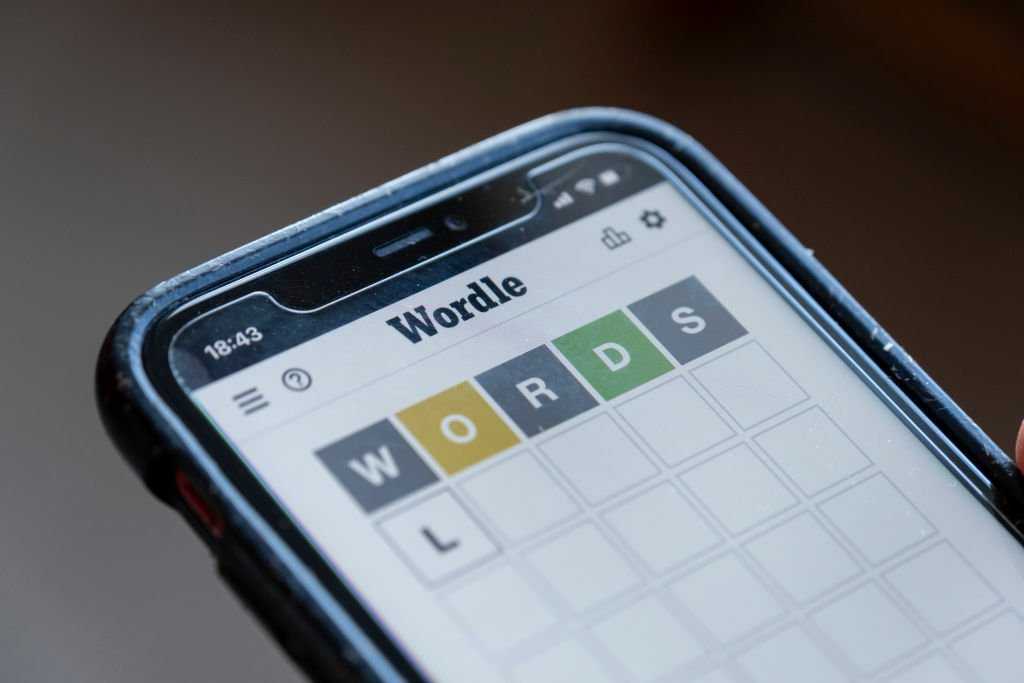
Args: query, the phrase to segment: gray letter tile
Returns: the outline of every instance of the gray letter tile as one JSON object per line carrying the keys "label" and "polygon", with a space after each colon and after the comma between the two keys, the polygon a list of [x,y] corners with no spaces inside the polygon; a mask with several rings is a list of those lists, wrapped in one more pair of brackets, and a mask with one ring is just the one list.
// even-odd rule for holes
{"label": "gray letter tile", "polygon": [[366,512],[371,512],[432,483],[437,479],[435,475],[389,421],[383,420],[364,429],[316,451],[322,461]]}
{"label": "gray letter tile", "polygon": [[747,331],[702,284],[696,277],[690,277],[629,305],[629,309],[680,364],[685,364],[711,351],[745,335]]}
{"label": "gray letter tile", "polygon": [[596,406],[596,401],[547,347],[541,346],[497,366],[477,376],[476,380],[494,400],[513,420],[527,436],[533,436]]}

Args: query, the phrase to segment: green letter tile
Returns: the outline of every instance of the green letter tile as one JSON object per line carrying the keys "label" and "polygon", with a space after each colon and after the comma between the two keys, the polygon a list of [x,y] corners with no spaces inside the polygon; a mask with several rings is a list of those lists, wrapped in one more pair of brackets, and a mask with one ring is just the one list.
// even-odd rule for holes
{"label": "green letter tile", "polygon": [[628,318],[622,311],[616,311],[554,340],[554,345],[584,377],[604,399],[608,400],[627,392],[671,370],[671,363]]}

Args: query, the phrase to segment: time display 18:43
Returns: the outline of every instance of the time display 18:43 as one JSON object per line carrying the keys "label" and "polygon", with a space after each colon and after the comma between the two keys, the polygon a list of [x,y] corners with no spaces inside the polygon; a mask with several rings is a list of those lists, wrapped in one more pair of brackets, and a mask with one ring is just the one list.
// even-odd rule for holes
{"label": "time display 18:43", "polygon": [[246,347],[259,342],[264,338],[263,334],[255,327],[250,326],[227,337],[228,338],[218,339],[203,348],[203,352],[207,354],[216,360],[230,355],[233,351]]}

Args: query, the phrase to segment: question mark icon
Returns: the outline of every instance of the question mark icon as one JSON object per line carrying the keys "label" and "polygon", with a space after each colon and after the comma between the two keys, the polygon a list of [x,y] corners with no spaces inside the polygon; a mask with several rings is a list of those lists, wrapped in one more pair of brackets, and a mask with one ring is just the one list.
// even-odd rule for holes
{"label": "question mark icon", "polygon": [[282,382],[286,388],[297,392],[304,391],[310,387],[312,383],[312,379],[309,373],[303,369],[299,368],[292,368],[285,371],[282,376]]}

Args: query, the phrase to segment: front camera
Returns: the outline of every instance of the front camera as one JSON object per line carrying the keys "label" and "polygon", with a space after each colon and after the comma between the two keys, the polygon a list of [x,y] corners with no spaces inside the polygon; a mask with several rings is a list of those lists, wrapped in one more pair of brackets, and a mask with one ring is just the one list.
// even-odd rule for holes
{"label": "front camera", "polygon": [[450,230],[456,232],[460,232],[466,230],[468,227],[468,221],[462,216],[452,214],[445,217],[443,221],[445,226]]}

